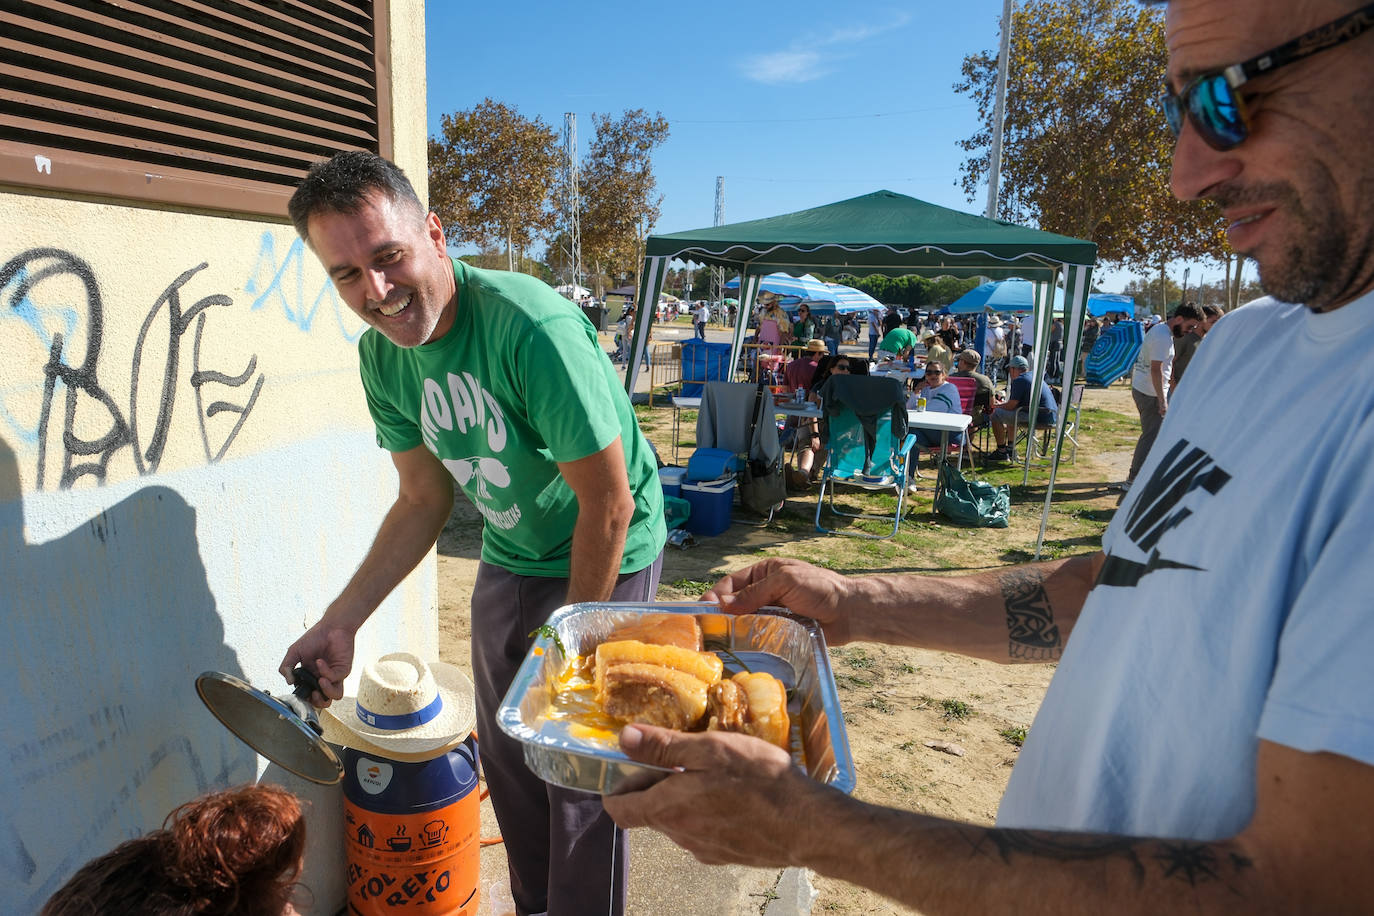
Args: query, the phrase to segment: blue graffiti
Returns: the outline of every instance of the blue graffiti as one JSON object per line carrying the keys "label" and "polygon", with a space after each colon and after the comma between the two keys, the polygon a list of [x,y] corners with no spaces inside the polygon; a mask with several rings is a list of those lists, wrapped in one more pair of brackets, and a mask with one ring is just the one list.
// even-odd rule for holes
{"label": "blue graffiti", "polygon": [[[10,310],[0,309],[0,336],[4,336],[6,323],[23,325],[31,332],[45,351],[50,350],[55,339],[71,338],[77,329],[79,314],[75,306],[59,305],[40,306],[33,302],[26,293],[10,301]],[[6,399],[13,395],[27,394],[31,385],[0,389],[0,419],[18,440],[30,445],[36,445],[39,437],[39,424],[37,420],[31,426],[23,423],[7,406]],[[32,289],[32,281],[26,269],[20,269],[13,278],[20,290]],[[61,325],[62,331],[54,332],[55,325]]]}
{"label": "blue graffiti", "polygon": [[311,332],[322,303],[327,299],[337,326],[344,339],[350,342],[357,341],[367,326],[358,320],[345,321],[354,317],[340,301],[332,284],[327,280],[312,294],[307,291],[307,261],[304,243],[298,238],[294,240],[282,258],[278,262],[274,235],[269,231],[264,231],[261,237],[258,256],[244,285],[245,291],[254,297],[250,310],[257,311],[273,303],[278,305],[287,319],[305,332]]}

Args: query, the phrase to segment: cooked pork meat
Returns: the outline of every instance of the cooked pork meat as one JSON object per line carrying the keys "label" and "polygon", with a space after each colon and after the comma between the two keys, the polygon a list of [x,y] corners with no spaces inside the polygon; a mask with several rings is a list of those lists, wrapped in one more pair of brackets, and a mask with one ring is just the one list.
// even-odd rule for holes
{"label": "cooked pork meat", "polygon": [[719,657],[709,653],[705,653],[673,646],[651,645],[633,640],[623,640],[601,643],[596,650],[594,681],[598,697],[604,701],[605,694],[604,685],[607,670],[626,663],[654,665],[669,668],[692,676],[708,685],[720,680],[723,669],[723,665]]}
{"label": "cooked pork meat", "polygon": [[695,616],[690,614],[665,614],[644,615],[616,629],[611,635],[611,641],[635,640],[647,644],[675,646],[692,651],[701,651],[703,647],[703,636],[700,624]]}
{"label": "cooked pork meat", "polygon": [[691,730],[699,725],[705,714],[707,702],[707,684],[698,677],[675,669],[659,665],[627,662],[612,666],[605,671],[603,709],[609,715],[625,721],[659,726],[679,730]]}
{"label": "cooked pork meat", "polygon": [[785,689],[778,679],[764,672],[740,672],[727,681],[721,681],[710,688],[708,695],[708,729],[739,732],[755,736],[785,749],[789,747],[790,727]]}
{"label": "cooked pork meat", "polygon": [[748,698],[739,684],[732,680],[722,680],[708,688],[708,730],[718,730],[734,732],[745,732],[748,713]]}

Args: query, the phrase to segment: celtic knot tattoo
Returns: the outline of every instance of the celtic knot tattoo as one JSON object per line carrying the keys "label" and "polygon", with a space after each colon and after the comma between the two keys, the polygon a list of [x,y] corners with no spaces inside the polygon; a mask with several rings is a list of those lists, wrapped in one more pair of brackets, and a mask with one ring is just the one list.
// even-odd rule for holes
{"label": "celtic knot tattoo", "polygon": [[1055,660],[1062,654],[1062,642],[1041,576],[1035,572],[1020,570],[1006,573],[999,579],[1006,607],[1010,657],[1031,660]]}

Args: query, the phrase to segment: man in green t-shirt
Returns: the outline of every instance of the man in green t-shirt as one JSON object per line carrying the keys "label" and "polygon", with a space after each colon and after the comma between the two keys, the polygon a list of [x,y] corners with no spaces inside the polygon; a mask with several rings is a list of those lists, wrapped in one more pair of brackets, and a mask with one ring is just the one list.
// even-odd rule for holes
{"label": "man in green t-shirt", "polygon": [[510,865],[512,890],[521,912],[622,912],[628,847],[595,796],[546,785],[524,766],[522,747],[497,727],[494,715],[531,642],[529,634],[563,603],[609,600],[650,601],[655,597],[666,534],[656,460],[640,432],[629,401],[589,322],[576,307],[534,277],[473,268],[448,256],[441,223],[425,209],[400,169],[375,154],[352,150],[313,166],[288,205],[297,231],[320,259],[345,303],[369,325],[359,344],[363,385],[380,446],[390,451],[399,475],[399,493],[362,565],[324,614],[287,652],[280,669],[287,679],[297,662],[314,669],[320,681],[317,706],[339,698],[352,661],[355,634],[381,601],[428,552],[450,515],[455,481],[484,517],[482,553],[472,599],[472,659],[483,764]]}

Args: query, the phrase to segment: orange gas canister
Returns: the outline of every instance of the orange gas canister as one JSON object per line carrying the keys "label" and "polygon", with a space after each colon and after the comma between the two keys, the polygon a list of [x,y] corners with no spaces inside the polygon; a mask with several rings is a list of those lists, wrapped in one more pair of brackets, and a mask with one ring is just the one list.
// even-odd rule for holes
{"label": "orange gas canister", "polygon": [[347,748],[344,753],[344,795],[349,913],[364,916],[405,913],[426,916],[475,916],[478,906],[480,813],[477,786],[478,757],[475,737],[471,736],[460,746],[438,758],[422,763],[405,763]]}

